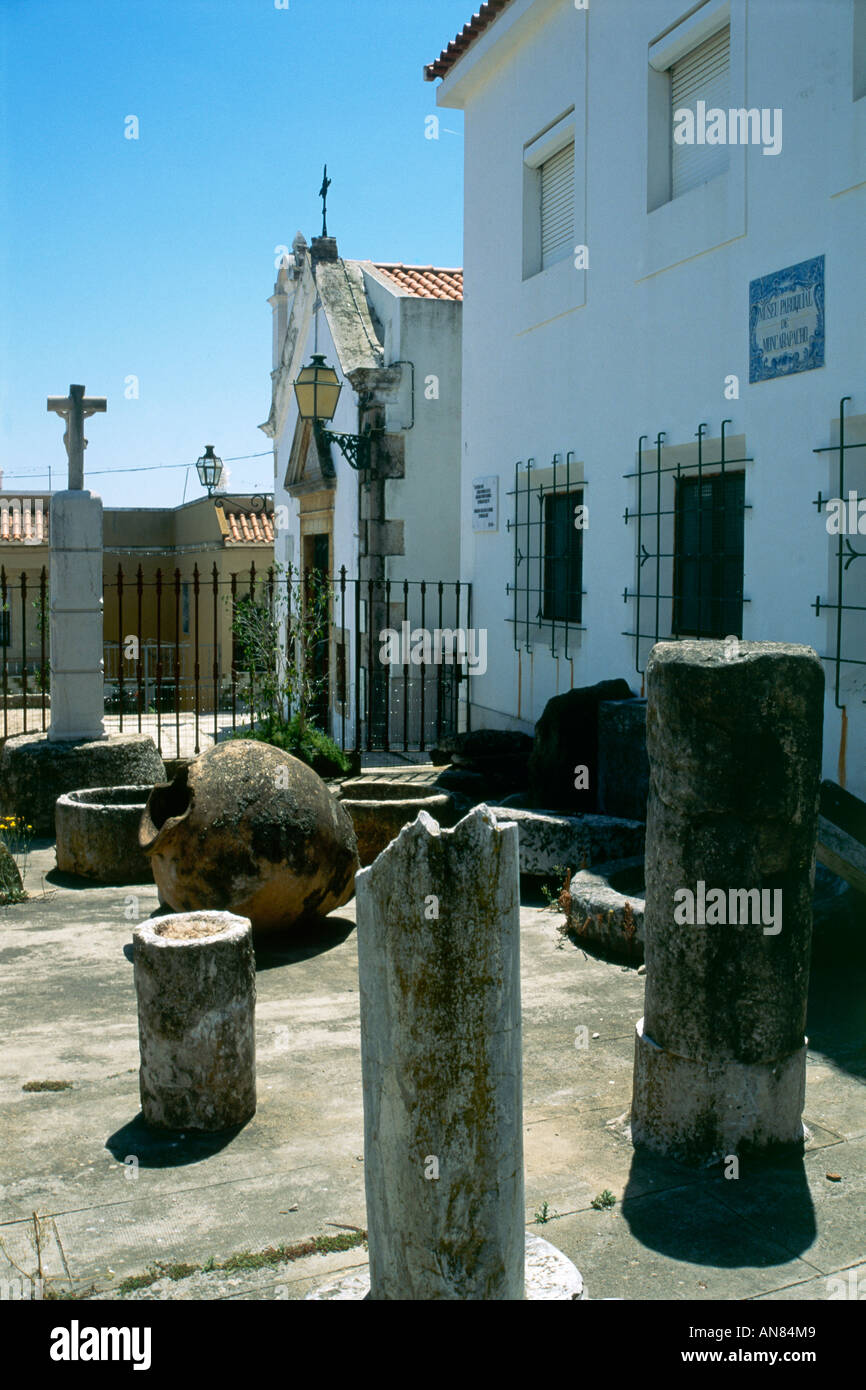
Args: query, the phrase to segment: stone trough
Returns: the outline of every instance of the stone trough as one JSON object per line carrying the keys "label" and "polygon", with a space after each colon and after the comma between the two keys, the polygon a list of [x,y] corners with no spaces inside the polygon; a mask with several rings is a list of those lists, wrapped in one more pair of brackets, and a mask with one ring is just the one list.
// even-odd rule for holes
{"label": "stone trough", "polygon": [[420,810],[426,811],[444,826],[452,826],[460,814],[453,798],[435,785],[380,778],[374,781],[360,778],[344,782],[339,793],[341,804],[351,818],[357,839],[359,860],[362,867],[369,866],[405,826],[414,822]]}
{"label": "stone trough", "polygon": [[[571,934],[578,942],[590,944],[611,957],[637,964],[644,961],[645,864],[643,854],[596,865],[579,871],[571,880],[569,890],[571,899],[567,916]],[[816,869],[813,897],[813,941],[822,951],[833,947],[834,941],[844,930],[852,910],[850,901],[852,894],[843,880],[819,864]]]}
{"label": "stone trough", "polygon": [[141,818],[152,789],[151,784],[74,790],[58,797],[55,808],[57,870],[104,883],[147,883],[153,880],[150,862],[139,846],[138,835]]}
{"label": "stone trough", "polygon": [[613,861],[580,871],[571,879],[568,915],[569,928],[578,940],[590,942],[615,958],[641,963],[644,957],[644,860],[642,855]]}
{"label": "stone trough", "polygon": [[646,827],[642,822],[595,814],[568,816],[545,810],[537,811],[508,806],[490,806],[489,810],[496,824],[512,822],[518,825],[520,874],[548,879],[559,876],[560,884],[567,869],[572,873],[586,867],[643,854]]}

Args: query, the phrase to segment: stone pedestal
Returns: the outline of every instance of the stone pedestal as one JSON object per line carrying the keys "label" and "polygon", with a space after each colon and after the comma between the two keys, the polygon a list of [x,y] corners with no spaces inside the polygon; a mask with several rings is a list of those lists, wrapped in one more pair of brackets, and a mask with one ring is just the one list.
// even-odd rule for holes
{"label": "stone pedestal", "polygon": [[169,915],[143,922],[134,931],[134,961],[139,1023],[141,1104],[145,1123],[158,1129],[216,1131],[244,1124],[256,1110],[254,1009],[256,992],[255,964],[250,921],[224,912],[202,911]]}
{"label": "stone pedestal", "polygon": [[57,492],[51,499],[51,538],[49,575],[50,627],[51,719],[48,736],[51,742],[75,740],[93,741],[105,737],[104,726],[103,604],[102,591],[103,506],[100,497],[83,490]]}
{"label": "stone pedestal", "polygon": [[824,669],[811,647],[771,643],[742,643],[734,656],[725,642],[658,643],[647,667],[650,792],[647,821],[645,927],[646,977],[645,1015],[637,1028],[632,1123],[633,1142],[687,1161],[705,1162],[749,1148],[801,1143],[805,1072],[805,1017],[808,986],[824,688]]}
{"label": "stone pedestal", "polygon": [[598,809],[604,815],[645,821],[647,812],[649,769],[646,747],[646,699],[630,699],[604,702],[599,705],[598,742],[599,781],[598,790]]}
{"label": "stone pedestal", "polygon": [[148,735],[135,733],[113,735],[96,741],[53,741],[42,733],[15,736],[7,740],[0,755],[0,814],[19,815],[32,825],[37,836],[53,836],[55,831],[55,803],[61,795],[83,788],[103,788],[142,784],[152,785],[165,781],[165,769],[155,744]]}
{"label": "stone pedestal", "polygon": [[[587,1295],[581,1275],[572,1262],[550,1243],[542,1238],[528,1234],[525,1238],[525,1300],[530,1301],[587,1301]],[[369,1269],[322,1284],[307,1296],[308,1301],[346,1301],[367,1300],[371,1298]]]}

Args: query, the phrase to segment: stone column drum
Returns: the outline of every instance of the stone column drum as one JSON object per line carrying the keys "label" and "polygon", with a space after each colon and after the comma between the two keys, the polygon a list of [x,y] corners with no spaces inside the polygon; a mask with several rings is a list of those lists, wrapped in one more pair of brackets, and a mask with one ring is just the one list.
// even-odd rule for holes
{"label": "stone column drum", "polygon": [[806,1047],[805,1028],[821,756],[824,673],[816,653],[804,645],[728,640],[657,644],[647,666],[650,779],[646,849],[646,1014],[637,1026],[632,1123],[633,1142],[690,1162],[706,1162],[747,1149],[802,1142]]}
{"label": "stone column drum", "polygon": [[356,876],[365,1127],[365,1164],[371,1300],[518,1300],[524,1298],[524,1184],[523,1175],[518,833],[515,825],[496,826],[486,808],[480,808],[445,833],[424,811],[373,864]]}
{"label": "stone column drum", "polygon": [[104,738],[103,599],[102,595],[103,507],[100,497],[83,490],[58,492],[51,498],[50,589],[50,646],[51,720],[47,738],[53,742],[65,740],[95,740]]}
{"label": "stone column drum", "polygon": [[256,1110],[254,1014],[256,983],[250,920],[220,911],[200,911],[153,918],[139,925],[134,931],[134,960],[139,1022],[141,1106],[146,1124],[159,1129],[215,1131],[246,1123]]}

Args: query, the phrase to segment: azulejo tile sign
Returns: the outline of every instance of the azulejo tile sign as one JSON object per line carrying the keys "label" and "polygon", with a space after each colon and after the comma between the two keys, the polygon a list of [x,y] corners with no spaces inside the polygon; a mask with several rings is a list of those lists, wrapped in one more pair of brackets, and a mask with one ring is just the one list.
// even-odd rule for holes
{"label": "azulejo tile sign", "polygon": [[750,355],[749,381],[755,383],[823,366],[825,349],[824,308],[824,255],[750,281],[749,306]]}

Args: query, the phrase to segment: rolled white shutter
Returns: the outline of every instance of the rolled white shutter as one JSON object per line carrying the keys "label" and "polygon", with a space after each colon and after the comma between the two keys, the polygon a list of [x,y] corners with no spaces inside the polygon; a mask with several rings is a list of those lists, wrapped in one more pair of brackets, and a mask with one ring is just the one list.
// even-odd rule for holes
{"label": "rolled white shutter", "polygon": [[542,269],[570,254],[574,233],[574,170],[575,146],[573,141],[541,165],[541,227]]}
{"label": "rolled white shutter", "polygon": [[[676,122],[676,111],[686,108],[695,114],[697,125],[697,100],[705,101],[707,111],[714,107],[723,109],[727,115],[730,98],[730,27],[725,26],[671,67],[672,122]],[[676,197],[724,172],[728,168],[729,152],[727,144],[678,144],[672,140],[672,196]]]}

